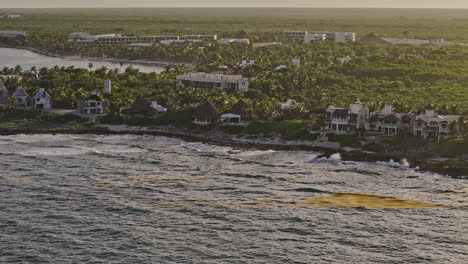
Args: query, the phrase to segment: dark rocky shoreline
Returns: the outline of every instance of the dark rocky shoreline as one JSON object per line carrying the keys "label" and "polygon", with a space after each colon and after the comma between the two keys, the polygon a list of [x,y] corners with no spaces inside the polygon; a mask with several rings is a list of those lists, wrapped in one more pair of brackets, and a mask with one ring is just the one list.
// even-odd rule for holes
{"label": "dark rocky shoreline", "polygon": [[[142,130],[124,130],[120,131],[110,130],[106,128],[92,128],[90,129],[66,129],[38,130],[20,129],[22,130],[0,129],[0,135],[35,134],[84,134],[107,135],[142,135],[161,136],[173,138],[178,138],[190,142],[202,142],[208,144],[230,147],[234,149],[245,150],[271,150],[294,151],[313,151],[323,153],[318,157],[323,157],[327,158],[334,154],[340,154],[342,161],[369,162],[387,162],[391,160],[398,162],[404,158],[394,155],[370,153],[359,151],[347,151],[340,149],[294,144],[290,145],[286,144],[277,144],[239,141],[230,139],[212,137],[205,135],[197,135],[180,132],[157,131],[153,130],[148,131]],[[411,168],[416,168],[420,171],[437,173],[455,178],[468,179],[468,168],[452,166],[443,161],[439,161],[413,158],[406,158]]]}

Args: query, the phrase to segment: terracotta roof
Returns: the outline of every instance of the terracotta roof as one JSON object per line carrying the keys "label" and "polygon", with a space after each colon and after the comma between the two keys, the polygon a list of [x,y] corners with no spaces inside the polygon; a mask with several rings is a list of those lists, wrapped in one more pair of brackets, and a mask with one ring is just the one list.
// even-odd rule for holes
{"label": "terracotta roof", "polygon": [[220,115],[218,111],[215,107],[210,101],[206,101],[205,103],[199,106],[196,110],[193,115],[194,118],[219,118]]}
{"label": "terracotta roof", "polygon": [[440,129],[438,127],[434,127],[428,126],[424,128],[424,130],[429,131],[437,131]]}

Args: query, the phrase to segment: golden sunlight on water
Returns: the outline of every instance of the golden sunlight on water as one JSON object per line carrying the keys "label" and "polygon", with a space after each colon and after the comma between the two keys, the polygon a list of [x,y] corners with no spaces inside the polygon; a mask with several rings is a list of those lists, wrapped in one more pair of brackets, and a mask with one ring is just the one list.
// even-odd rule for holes
{"label": "golden sunlight on water", "polygon": [[294,202],[294,204],[301,206],[310,206],[333,207],[342,207],[346,208],[351,207],[362,207],[370,209],[397,208],[405,209],[408,208],[440,208],[444,206],[414,200],[410,200],[386,196],[362,193],[342,193],[328,196],[318,197]]}
{"label": "golden sunlight on water", "polygon": [[306,200],[302,200],[291,202],[287,202],[281,201],[276,198],[267,199],[238,203],[226,203],[214,201],[186,201],[161,203],[153,204],[157,206],[193,206],[202,205],[225,206],[301,206],[324,207],[355,208],[360,207],[370,209],[384,209],[388,208],[401,209],[428,208],[442,208],[445,206],[419,201],[372,194],[360,193],[341,193],[327,196],[314,197]]}

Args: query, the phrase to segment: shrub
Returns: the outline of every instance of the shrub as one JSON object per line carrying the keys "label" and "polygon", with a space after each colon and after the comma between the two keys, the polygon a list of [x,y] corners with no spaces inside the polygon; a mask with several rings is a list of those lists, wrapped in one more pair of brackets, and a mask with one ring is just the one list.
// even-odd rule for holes
{"label": "shrub", "polygon": [[125,120],[118,114],[113,114],[109,113],[109,114],[102,116],[99,120],[99,122],[103,124],[118,125],[123,124]]}
{"label": "shrub", "polygon": [[308,127],[312,125],[312,121],[298,120],[284,120],[282,121],[261,121],[253,122],[245,128],[244,132],[248,134],[257,134],[264,133],[262,134],[279,133],[284,137],[289,140],[316,140],[319,135],[317,134],[310,134],[307,130]]}
{"label": "shrub", "polygon": [[241,134],[243,133],[245,128],[244,126],[234,125],[224,125],[220,127],[220,131],[221,129],[224,133],[231,134]]}
{"label": "shrub", "polygon": [[357,147],[361,146],[361,143],[360,143],[357,135],[348,134],[344,135],[331,134],[327,134],[328,140],[333,142],[337,142],[343,147]]}
{"label": "shrub", "polygon": [[377,143],[373,142],[373,143],[368,144],[363,147],[362,146],[362,150],[376,152],[376,153],[380,153],[384,152],[385,148],[384,145]]}

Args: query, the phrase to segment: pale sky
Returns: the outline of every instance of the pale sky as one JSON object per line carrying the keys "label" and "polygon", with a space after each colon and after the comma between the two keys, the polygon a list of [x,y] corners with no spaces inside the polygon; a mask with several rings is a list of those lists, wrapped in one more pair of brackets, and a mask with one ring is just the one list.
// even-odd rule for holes
{"label": "pale sky", "polygon": [[73,7],[349,7],[394,8],[468,8],[468,0],[236,0],[232,1],[220,0],[0,0],[0,8],[50,8]]}

